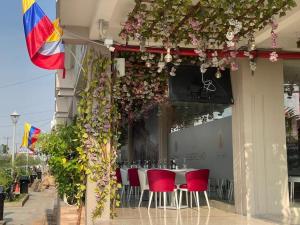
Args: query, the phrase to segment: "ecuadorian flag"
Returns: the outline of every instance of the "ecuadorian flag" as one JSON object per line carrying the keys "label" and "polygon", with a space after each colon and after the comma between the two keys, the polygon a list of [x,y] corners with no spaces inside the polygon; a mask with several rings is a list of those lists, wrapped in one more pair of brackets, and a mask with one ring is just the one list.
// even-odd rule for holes
{"label": "ecuadorian flag", "polygon": [[24,128],[24,133],[21,147],[25,147],[30,149],[33,150],[34,150],[34,148],[35,144],[38,139],[38,137],[41,132],[41,130],[40,129],[33,126],[28,123],[25,123]]}
{"label": "ecuadorian flag", "polygon": [[39,6],[34,0],[23,0],[23,21],[24,29],[28,52],[31,60],[34,64],[42,68],[47,69],[64,69],[64,46],[62,42],[62,30],[60,29],[58,19],[52,23]]}

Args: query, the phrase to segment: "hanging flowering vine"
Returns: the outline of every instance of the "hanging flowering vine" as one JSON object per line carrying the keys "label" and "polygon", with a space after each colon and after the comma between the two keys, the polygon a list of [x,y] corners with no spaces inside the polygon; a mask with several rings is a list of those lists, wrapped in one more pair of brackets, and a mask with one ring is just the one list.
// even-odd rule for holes
{"label": "hanging flowering vine", "polygon": [[[114,87],[114,99],[118,104],[119,110],[123,118],[129,119],[131,121],[139,118],[150,110],[158,104],[164,102],[167,98],[167,89],[168,91],[167,80],[168,76],[165,71],[161,71],[158,73],[155,67],[151,65],[159,63],[159,55],[152,55],[144,59],[143,54],[136,54],[124,53],[119,56],[127,58],[126,71],[126,76],[121,77],[117,78]],[[145,60],[151,64],[148,68],[144,63]]]}
{"label": "hanging flowering vine", "polygon": [[[253,35],[256,31],[264,29],[265,27],[274,16],[284,16],[287,11],[296,6],[295,0],[276,0],[272,1],[258,0],[252,0],[230,1],[226,0],[210,1],[200,1],[182,0],[166,0],[145,2],[141,0],[137,0],[135,7],[128,17],[120,34],[123,39],[127,41],[134,39],[140,41],[144,46],[146,39],[160,43],[169,51],[179,45],[194,46],[196,52],[199,56],[200,61],[204,63],[200,70],[204,72],[206,68],[211,66],[216,67],[220,70],[225,66],[229,66],[234,71],[238,69],[236,58],[229,56],[224,60],[219,57],[215,57],[211,58],[207,57],[207,53],[216,50],[223,52],[236,51],[240,46],[241,41],[246,39],[250,44],[249,52],[250,68],[253,72],[256,68],[256,63],[251,53],[255,48],[255,41]],[[276,49],[276,41],[277,35],[274,31],[276,28],[276,23],[272,19],[272,48]],[[278,56],[274,50],[270,55],[270,61],[276,61]],[[168,56],[166,61],[172,61],[172,57]],[[219,62],[217,64],[216,58]]]}
{"label": "hanging flowering vine", "polygon": [[276,62],[278,59],[278,55],[276,51],[277,45],[277,40],[278,36],[276,32],[274,31],[278,28],[278,24],[273,17],[270,21],[271,27],[271,38],[272,42],[271,46],[273,50],[274,51],[270,53],[270,57],[269,58],[271,62]]}

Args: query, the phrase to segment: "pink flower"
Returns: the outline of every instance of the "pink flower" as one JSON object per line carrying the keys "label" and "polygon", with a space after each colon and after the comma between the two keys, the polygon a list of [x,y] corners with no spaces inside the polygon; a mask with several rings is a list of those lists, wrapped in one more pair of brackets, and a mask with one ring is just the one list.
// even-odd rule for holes
{"label": "pink flower", "polygon": [[128,35],[123,31],[120,33],[120,37],[123,39],[127,39]]}
{"label": "pink flower", "polygon": [[233,71],[237,71],[239,68],[237,63],[235,62],[231,62],[231,70]]}
{"label": "pink flower", "polygon": [[274,51],[270,53],[270,55],[269,60],[272,62],[274,62],[278,61],[278,54]]}
{"label": "pink flower", "polygon": [[200,24],[200,22],[192,18],[190,18],[189,21],[189,23],[193,30],[198,31],[201,29]]}
{"label": "pink flower", "polygon": [[191,37],[191,41],[192,45],[197,46],[199,43],[199,41],[194,34],[190,33],[189,34],[190,39]]}

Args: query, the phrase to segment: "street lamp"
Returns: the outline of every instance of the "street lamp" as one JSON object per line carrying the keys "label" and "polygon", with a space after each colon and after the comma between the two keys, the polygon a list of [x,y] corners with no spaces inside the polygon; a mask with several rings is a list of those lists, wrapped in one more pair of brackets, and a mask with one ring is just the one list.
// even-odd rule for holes
{"label": "street lamp", "polygon": [[15,151],[16,145],[15,141],[16,131],[16,127],[18,120],[20,116],[15,110],[10,116],[13,124],[13,139],[12,154],[12,167],[14,167],[14,163]]}

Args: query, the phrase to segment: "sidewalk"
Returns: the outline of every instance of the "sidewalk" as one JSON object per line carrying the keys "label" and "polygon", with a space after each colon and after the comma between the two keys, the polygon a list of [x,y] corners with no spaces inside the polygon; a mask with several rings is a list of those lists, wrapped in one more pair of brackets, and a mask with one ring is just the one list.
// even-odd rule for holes
{"label": "sidewalk", "polygon": [[47,215],[51,215],[54,205],[56,198],[56,193],[55,188],[51,187],[47,189],[42,192],[30,192],[30,196],[28,200],[23,207],[4,207],[4,219],[7,223],[7,225],[42,225],[46,224],[47,219]]}

